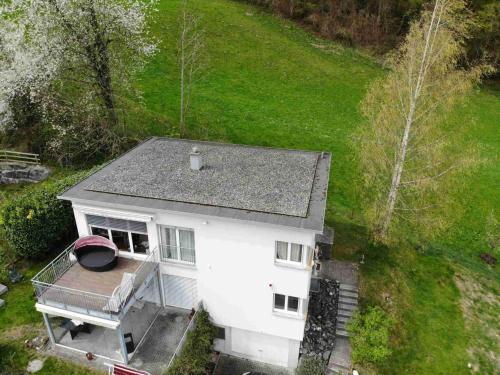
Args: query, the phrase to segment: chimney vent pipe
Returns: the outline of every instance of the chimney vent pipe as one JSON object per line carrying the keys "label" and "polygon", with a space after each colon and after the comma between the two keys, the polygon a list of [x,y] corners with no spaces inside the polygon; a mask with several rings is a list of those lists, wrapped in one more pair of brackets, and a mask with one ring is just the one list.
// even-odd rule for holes
{"label": "chimney vent pipe", "polygon": [[203,166],[201,153],[200,152],[196,146],[195,145],[190,153],[190,166],[191,170],[193,170],[197,171],[201,170]]}

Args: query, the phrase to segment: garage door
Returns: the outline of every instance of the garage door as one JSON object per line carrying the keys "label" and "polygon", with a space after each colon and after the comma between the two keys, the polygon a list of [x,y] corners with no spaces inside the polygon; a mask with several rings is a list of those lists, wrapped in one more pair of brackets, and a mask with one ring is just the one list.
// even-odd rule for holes
{"label": "garage door", "polygon": [[196,279],[182,277],[169,275],[163,275],[164,296],[166,305],[189,309],[195,307],[197,300],[197,294]]}
{"label": "garage door", "polygon": [[231,331],[232,351],[239,354],[244,357],[261,361],[281,366],[287,366],[288,362],[289,346],[289,340],[284,338],[233,328],[232,327]]}

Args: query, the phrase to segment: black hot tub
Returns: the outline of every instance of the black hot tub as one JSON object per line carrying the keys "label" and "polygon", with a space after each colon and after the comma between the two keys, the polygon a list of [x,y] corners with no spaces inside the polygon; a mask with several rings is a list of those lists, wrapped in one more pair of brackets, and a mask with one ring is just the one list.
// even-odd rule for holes
{"label": "black hot tub", "polygon": [[76,241],[73,250],[79,264],[86,269],[95,272],[104,272],[112,269],[117,265],[118,248],[113,242],[101,236],[93,235],[80,238]]}

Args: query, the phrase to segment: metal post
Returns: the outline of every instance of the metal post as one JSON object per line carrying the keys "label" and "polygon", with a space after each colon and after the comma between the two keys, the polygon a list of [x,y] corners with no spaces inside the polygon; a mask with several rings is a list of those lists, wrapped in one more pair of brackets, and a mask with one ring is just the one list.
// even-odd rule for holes
{"label": "metal post", "polygon": [[157,270],[158,286],[158,290],[160,297],[160,299],[161,307],[165,307],[165,303],[164,299],[163,290],[162,278],[160,268],[159,266]]}
{"label": "metal post", "polygon": [[127,365],[128,363],[128,355],[124,337],[123,332],[121,326],[118,326],[116,330],[118,337],[120,345],[121,353],[122,351],[122,356],[124,360],[124,364]]}
{"label": "metal post", "polygon": [[48,333],[49,338],[53,347],[55,347],[56,341],[55,342],[55,337],[50,323],[48,315],[46,313],[42,313],[43,317]]}

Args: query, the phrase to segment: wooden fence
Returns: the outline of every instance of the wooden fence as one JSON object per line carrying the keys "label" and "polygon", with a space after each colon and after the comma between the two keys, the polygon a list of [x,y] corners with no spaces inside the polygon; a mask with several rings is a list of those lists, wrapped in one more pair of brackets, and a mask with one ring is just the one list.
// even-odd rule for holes
{"label": "wooden fence", "polygon": [[33,164],[37,165],[41,163],[40,162],[39,154],[31,153],[25,153],[13,151],[5,150],[0,150],[0,163],[12,163],[29,164]]}

